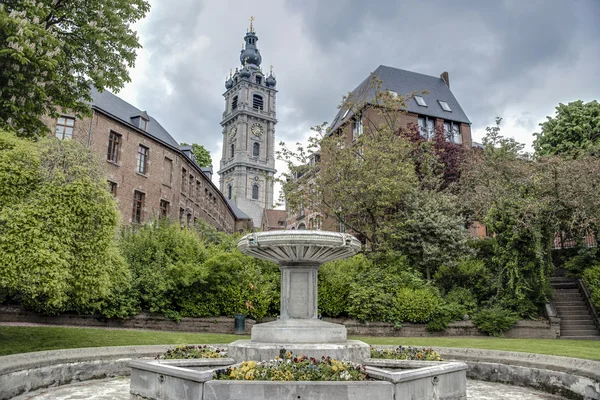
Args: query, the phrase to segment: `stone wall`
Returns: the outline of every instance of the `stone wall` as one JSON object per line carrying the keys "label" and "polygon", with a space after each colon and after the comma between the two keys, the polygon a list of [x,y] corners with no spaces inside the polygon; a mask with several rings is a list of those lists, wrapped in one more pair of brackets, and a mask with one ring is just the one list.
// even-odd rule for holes
{"label": "stone wall", "polygon": [[[17,307],[0,307],[0,322],[22,322],[90,327],[131,328],[140,329],[214,333],[234,333],[234,319],[225,317],[203,318],[184,318],[178,323],[168,319],[159,314],[141,313],[125,321],[97,318],[88,315],[66,314],[55,316],[43,316],[24,311]],[[369,323],[361,323],[355,320],[336,318],[325,318],[325,321],[346,325],[348,335],[359,336],[416,337],[441,336],[484,336],[471,321],[460,321],[451,323],[446,331],[433,333],[426,331],[426,324],[403,324],[401,329],[396,329],[392,324],[375,322]],[[560,337],[560,320],[554,319],[550,321],[545,319],[536,321],[526,320],[520,321],[504,335],[509,338],[540,338],[552,339]],[[247,318],[245,331],[248,335],[256,321]],[[267,322],[274,318],[265,318],[260,322]]]}

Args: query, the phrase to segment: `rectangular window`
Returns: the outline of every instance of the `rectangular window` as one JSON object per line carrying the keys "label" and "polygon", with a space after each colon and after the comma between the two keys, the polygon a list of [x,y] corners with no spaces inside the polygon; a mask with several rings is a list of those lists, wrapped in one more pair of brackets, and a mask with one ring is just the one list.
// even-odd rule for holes
{"label": "rectangular window", "polygon": [[196,202],[200,203],[201,189],[201,183],[200,181],[196,181]]}
{"label": "rectangular window", "polygon": [[452,111],[447,102],[439,100],[438,101],[440,105],[444,111],[450,112]]}
{"label": "rectangular window", "polygon": [[133,211],[132,218],[132,222],[137,223],[141,223],[143,219],[143,211],[145,195],[144,193],[137,191],[134,192]]}
{"label": "rectangular window", "polygon": [[423,97],[421,96],[414,96],[415,100],[419,106],[426,107],[427,107],[427,105]]}
{"label": "rectangular window", "polygon": [[115,163],[119,163],[119,156],[121,144],[121,135],[112,131],[110,132],[109,141],[107,155],[107,160]]}
{"label": "rectangular window", "polygon": [[189,195],[190,199],[193,199],[194,197],[194,176],[190,174],[189,177],[189,185],[188,187],[189,191]]}
{"label": "rectangular window", "polygon": [[181,179],[181,192],[184,193],[186,192],[187,176],[187,170],[184,168],[182,168]]}
{"label": "rectangular window", "polygon": [[462,142],[462,137],[460,133],[460,126],[457,122],[447,121],[444,124],[444,136],[447,141],[459,144],[463,143]]}
{"label": "rectangular window", "polygon": [[363,127],[362,116],[361,114],[358,114],[355,118],[353,122],[353,139],[355,139],[362,135],[363,131]]}
{"label": "rectangular window", "polygon": [[173,161],[165,156],[164,162],[163,169],[164,167],[163,176],[163,183],[170,186],[172,185],[173,173]]}
{"label": "rectangular window", "polygon": [[73,134],[74,126],[75,119],[70,117],[62,116],[57,119],[57,124],[55,132],[55,136],[59,139],[63,140],[64,139],[71,139]]}
{"label": "rectangular window", "polygon": [[418,124],[420,135],[425,139],[429,140],[435,138],[435,120],[431,118],[423,117],[418,117]]}
{"label": "rectangular window", "polygon": [[137,172],[144,175],[147,173],[147,164],[148,160],[149,150],[148,148],[142,145],[138,145],[137,166]]}
{"label": "rectangular window", "polygon": [[116,182],[108,181],[109,190],[111,194],[115,197],[116,197],[117,193],[117,184]]}
{"label": "rectangular window", "polygon": [[163,218],[167,218],[169,214],[170,204],[168,201],[164,200],[160,200],[160,217]]}

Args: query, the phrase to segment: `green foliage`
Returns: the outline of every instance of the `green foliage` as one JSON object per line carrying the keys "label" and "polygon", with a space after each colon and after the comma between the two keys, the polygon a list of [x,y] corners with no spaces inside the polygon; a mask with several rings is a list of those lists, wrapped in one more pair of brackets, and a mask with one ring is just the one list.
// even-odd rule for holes
{"label": "green foliage", "polygon": [[44,313],[55,313],[63,311],[94,312],[102,308],[103,300],[117,293],[130,279],[126,265],[116,246],[115,239],[119,219],[114,200],[107,189],[101,163],[89,149],[74,141],[42,140],[37,143],[16,139],[10,134],[0,133],[0,181],[12,184],[12,194],[5,190],[0,193],[0,263],[4,266],[0,271],[0,287],[19,297],[25,308]]}
{"label": "green foliage", "polygon": [[347,302],[347,315],[362,322],[369,321],[377,321],[399,323],[403,321],[398,318],[395,308],[396,293],[402,288],[418,289],[423,288],[425,284],[418,274],[411,270],[407,264],[405,258],[384,261],[380,259],[377,263],[360,256],[354,257],[361,257],[356,273],[356,277],[350,287]]}
{"label": "green foliage", "polygon": [[400,220],[389,235],[389,242],[392,247],[397,249],[407,256],[410,264],[417,267],[429,280],[441,265],[452,265],[459,259],[469,254],[468,235],[464,227],[464,218],[460,213],[459,203],[457,197],[450,193],[424,189],[416,192],[412,197],[407,212],[407,217]]}
{"label": "green foliage", "polygon": [[591,266],[595,264],[600,263],[600,253],[597,248],[581,247],[574,256],[563,263],[562,267],[567,270],[572,274],[576,276],[581,276],[586,269]]}
{"label": "green foliage", "polygon": [[483,261],[473,257],[460,259],[456,266],[449,267],[444,265],[440,267],[434,276],[435,284],[445,293],[449,293],[457,288],[466,288],[470,290],[480,302],[491,296],[490,285],[491,274]]}
{"label": "green foliage", "polygon": [[345,260],[342,260],[326,263],[320,267],[318,275],[318,288],[319,312],[324,315],[331,317],[343,316],[347,313],[352,284],[359,278],[360,271],[365,271],[374,264],[363,255],[360,254]]}
{"label": "green foliage", "polygon": [[596,263],[589,267],[584,271],[583,276],[584,281],[590,292],[591,296],[591,300],[594,305],[596,309],[600,310],[600,263]]}
{"label": "green foliage", "polygon": [[535,133],[534,149],[537,155],[544,156],[560,154],[578,155],[590,149],[599,149],[600,139],[600,103],[594,100],[587,103],[580,100],[566,104],[559,104],[556,108],[556,112],[554,117],[547,116],[547,121],[540,124],[541,128],[541,133]]}
{"label": "green foliage", "polygon": [[429,321],[437,310],[441,300],[437,291],[430,287],[425,288],[414,289],[410,288],[402,288],[398,291],[394,300],[393,318],[397,321],[420,323],[424,323]]}
{"label": "green foliage", "polygon": [[[210,151],[206,149],[203,145],[195,144],[197,143],[191,143],[192,150],[192,154],[197,164],[201,167],[212,167],[212,159],[210,153]],[[189,144],[183,142],[179,145],[184,146],[189,146]]]}
{"label": "green foliage", "polygon": [[479,330],[488,335],[498,337],[503,337],[504,333],[516,324],[520,317],[515,313],[509,310],[498,307],[490,307],[492,308],[487,308],[480,311],[474,316],[473,321]]}
{"label": "green foliage", "polygon": [[182,345],[170,349],[161,355],[158,356],[157,359],[186,359],[209,358],[223,358],[227,357],[227,351],[224,349],[212,346],[203,345],[193,346]]}
{"label": "green foliage", "polygon": [[473,294],[468,288],[460,287],[456,287],[447,294],[444,299],[450,305],[455,306],[451,315],[453,319],[463,319],[467,315],[472,316],[477,309],[478,305],[477,300]]}
{"label": "green foliage", "polygon": [[119,90],[129,79],[128,69],[134,66],[136,49],[141,47],[136,34],[129,26],[145,16],[151,6],[144,0],[75,1],[29,0],[5,0],[0,5],[0,89],[0,128],[13,130],[21,136],[38,136],[47,129],[39,118],[45,115],[57,115],[58,107],[71,110],[79,115],[89,112],[90,89],[92,85],[100,90],[107,89]]}
{"label": "green foliage", "polygon": [[384,359],[407,360],[432,361],[442,361],[441,355],[437,352],[430,348],[422,348],[406,346],[399,346],[395,348],[385,348],[370,346],[370,354],[371,358]]}
{"label": "green foliage", "polygon": [[[133,281],[133,296],[139,303],[139,308],[153,312],[165,312],[169,310],[178,311],[186,310],[189,303],[202,302],[202,298],[197,298],[197,286],[204,283],[209,271],[202,265],[208,256],[199,236],[192,230],[182,229],[176,224],[166,220],[160,220],[149,223],[140,227],[133,227],[124,229],[120,242],[121,250],[126,259],[131,270]],[[170,314],[172,318],[177,319],[176,315]]]}

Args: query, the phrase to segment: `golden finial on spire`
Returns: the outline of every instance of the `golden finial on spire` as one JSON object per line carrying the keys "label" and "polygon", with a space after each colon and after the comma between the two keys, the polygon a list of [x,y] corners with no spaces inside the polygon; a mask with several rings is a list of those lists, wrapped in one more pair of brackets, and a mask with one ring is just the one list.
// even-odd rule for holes
{"label": "golden finial on spire", "polygon": [[256,17],[252,16],[250,18],[250,27],[249,31],[251,32],[255,32],[253,30],[253,22],[255,18]]}

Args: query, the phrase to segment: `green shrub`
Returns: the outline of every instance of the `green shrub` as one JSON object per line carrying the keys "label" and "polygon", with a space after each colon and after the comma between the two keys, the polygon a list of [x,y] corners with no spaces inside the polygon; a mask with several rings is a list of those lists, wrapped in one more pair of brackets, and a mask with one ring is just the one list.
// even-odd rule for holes
{"label": "green shrub", "polygon": [[0,287],[19,298],[25,308],[49,314],[65,311],[76,311],[82,313],[99,312],[104,299],[112,295],[130,280],[127,267],[117,248],[115,241],[119,220],[115,202],[107,189],[102,163],[88,148],[75,141],[61,141],[51,138],[33,142],[0,132],[0,266]]}
{"label": "green shrub", "polygon": [[491,307],[480,311],[473,317],[473,321],[479,330],[488,335],[498,337],[502,337],[507,330],[514,326],[519,319],[517,314],[509,310],[498,307]]}
{"label": "green shrub", "polygon": [[463,319],[467,315],[472,316],[477,309],[477,301],[475,297],[471,291],[467,288],[457,287],[448,292],[444,299],[447,303],[452,305],[456,311],[452,314],[452,318],[459,319]]}
{"label": "green shrub", "polygon": [[490,297],[491,292],[490,283],[491,275],[483,260],[469,257],[461,260],[455,267],[441,266],[434,276],[435,284],[441,289],[443,293],[448,293],[455,288],[468,288],[475,296],[478,301],[482,301]]}
{"label": "green shrub", "polygon": [[433,361],[443,361],[439,353],[430,348],[422,348],[406,346],[399,346],[395,348],[391,348],[387,347],[385,348],[370,346],[370,358],[383,359],[408,360]]}
{"label": "green shrub", "polygon": [[[199,237],[194,231],[187,229],[181,229],[178,224],[165,219],[151,222],[139,227],[128,228],[123,231],[120,242],[120,248],[128,263],[133,277],[132,282],[132,294],[139,303],[140,308],[153,312],[167,313],[175,319],[178,318],[171,312],[182,312],[189,304],[196,305],[204,305],[204,299],[198,289],[200,284],[204,283],[208,275],[208,270],[203,264],[207,257],[207,252]],[[203,314],[193,316],[206,316],[212,314],[208,312]],[[186,310],[190,316],[195,313]],[[213,311],[218,315],[218,308]]]}
{"label": "green shrub", "polygon": [[418,289],[406,288],[401,288],[398,292],[394,300],[394,307],[393,314],[396,321],[419,323],[428,322],[438,309],[440,302],[440,297],[436,290],[432,288],[422,288]]}
{"label": "green shrub", "polygon": [[573,275],[578,276],[582,276],[583,272],[590,267],[600,262],[599,255],[597,248],[593,248],[583,247],[577,251],[577,254],[568,260],[563,263],[562,267],[567,270]]}
{"label": "green shrub", "polygon": [[351,290],[351,285],[355,282],[360,271],[368,268],[374,264],[361,253],[348,259],[326,263],[319,268],[318,284],[319,311],[323,316],[336,317],[347,314],[348,306],[349,302],[348,298]]}
{"label": "green shrub", "polygon": [[583,277],[584,281],[590,292],[591,296],[591,300],[595,307],[600,311],[600,263],[597,263],[584,270]]}
{"label": "green shrub", "polygon": [[391,262],[386,262],[384,265],[366,262],[362,263],[355,280],[349,287],[347,315],[362,322],[367,321],[374,321],[398,323],[402,321],[398,317],[395,308],[396,293],[403,288],[418,289],[425,287],[425,283],[420,277],[420,273],[412,271],[403,257]]}

